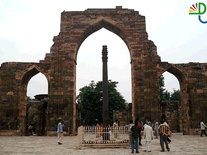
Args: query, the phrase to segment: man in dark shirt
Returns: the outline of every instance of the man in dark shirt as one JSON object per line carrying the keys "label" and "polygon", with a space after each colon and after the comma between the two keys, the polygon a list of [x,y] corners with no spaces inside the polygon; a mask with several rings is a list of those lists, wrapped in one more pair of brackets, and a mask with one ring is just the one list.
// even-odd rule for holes
{"label": "man in dark shirt", "polygon": [[131,127],[130,137],[131,141],[132,153],[134,153],[134,140],[136,143],[136,153],[139,153],[138,146],[139,148],[138,143],[138,138],[139,140],[138,136],[139,138],[140,127],[138,125],[138,121],[136,118],[135,125]]}

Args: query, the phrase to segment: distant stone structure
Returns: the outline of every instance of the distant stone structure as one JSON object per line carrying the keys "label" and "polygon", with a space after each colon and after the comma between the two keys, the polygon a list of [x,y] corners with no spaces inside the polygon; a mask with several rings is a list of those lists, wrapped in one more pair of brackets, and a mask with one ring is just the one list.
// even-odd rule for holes
{"label": "distant stone structure", "polygon": [[48,136],[56,130],[57,122],[58,117],[62,117],[64,121],[66,131],[68,135],[76,133],[76,64],[78,51],[81,45],[87,37],[103,27],[119,36],[126,44],[129,50],[131,61],[132,95],[132,118],[138,117],[154,119],[161,116],[159,93],[159,78],[166,70],[176,76],[180,84],[181,98],[181,120],[182,132],[185,134],[190,134],[190,131],[199,127],[199,123],[201,119],[207,118],[207,63],[197,63],[175,64],[165,62],[161,62],[160,58],[157,54],[157,49],[153,41],[148,40],[148,35],[146,29],[145,17],[139,14],[139,12],[132,9],[125,9],[119,6],[114,9],[88,9],[84,11],[65,11],[61,13],[60,33],[53,38],[54,43],[51,48],[49,53],[46,54],[45,58],[38,63],[8,62],[1,64],[0,71],[0,133],[5,131],[9,132],[11,131],[20,133],[22,135],[26,134],[27,92],[27,85],[30,79],[35,75],[40,72],[47,78],[48,84],[48,96],[46,128],[45,132]]}
{"label": "distant stone structure", "polygon": [[132,120],[133,120],[132,115],[132,103],[130,103],[126,105],[125,109],[121,110],[113,110],[113,123],[117,118],[119,122],[120,127],[121,126],[125,126],[129,124],[131,119]]}

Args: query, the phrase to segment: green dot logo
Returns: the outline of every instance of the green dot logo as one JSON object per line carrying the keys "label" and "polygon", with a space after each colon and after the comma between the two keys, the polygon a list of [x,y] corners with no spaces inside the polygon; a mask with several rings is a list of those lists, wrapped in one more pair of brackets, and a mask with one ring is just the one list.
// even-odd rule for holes
{"label": "green dot logo", "polygon": [[207,21],[205,21],[201,20],[201,15],[202,15],[206,13],[206,5],[203,3],[199,2],[199,3],[194,4],[196,5],[193,4],[191,8],[190,6],[189,15],[198,15],[198,18],[201,23],[206,24],[207,22]]}

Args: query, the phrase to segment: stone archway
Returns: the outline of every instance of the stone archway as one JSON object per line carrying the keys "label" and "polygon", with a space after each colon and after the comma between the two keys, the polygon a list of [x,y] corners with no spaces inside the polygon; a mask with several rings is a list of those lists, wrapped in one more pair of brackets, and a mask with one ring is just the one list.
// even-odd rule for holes
{"label": "stone archway", "polygon": [[[48,79],[47,75],[41,70],[41,68],[36,65],[33,65],[28,68],[27,69],[22,75],[20,79],[21,82],[19,87],[19,117],[18,115],[19,121],[19,130],[23,130],[21,131],[25,134],[27,134],[28,130],[28,119],[27,112],[28,114],[27,99],[27,87],[28,83],[32,77],[41,72],[44,76]],[[48,125],[48,120],[47,123]]]}
{"label": "stone archway", "polygon": [[[153,85],[153,83],[158,87],[157,79],[152,78],[157,76],[155,62],[160,63],[160,58],[157,54],[156,47],[152,41],[148,40],[145,23],[145,17],[140,15],[137,11],[126,9],[122,9],[120,6],[115,9],[89,9],[82,12],[62,12],[61,17],[61,29],[59,35],[54,38],[54,43],[51,49],[51,53],[46,55],[45,62],[52,59],[56,54],[56,62],[53,61],[55,71],[61,70],[65,70],[65,73],[61,72],[60,81],[57,77],[58,83],[63,86],[55,89],[67,95],[58,94],[59,100],[56,96],[56,101],[53,100],[53,104],[57,104],[57,102],[65,102],[61,99],[66,97],[65,101],[69,102],[69,107],[73,109],[73,111],[70,110],[69,115],[67,119],[70,127],[70,132],[74,133],[75,129],[76,103],[76,62],[78,50],[82,42],[91,34],[104,27],[108,30],[118,35],[127,45],[131,59],[132,89],[132,107],[133,105],[132,117],[158,117],[159,106],[156,104],[152,104],[152,102],[158,103],[158,99],[152,97],[148,95],[150,93],[158,96],[159,92]],[[143,107],[147,106],[150,107],[147,111]],[[67,83],[61,84],[62,81],[68,81]],[[69,88],[70,92],[64,91]],[[58,115],[62,115],[61,110]],[[51,92],[55,94],[57,92]]]}
{"label": "stone archway", "polygon": [[180,123],[180,131],[186,134],[190,133],[189,132],[190,126],[189,107],[188,97],[189,98],[187,91],[188,87],[188,83],[187,79],[186,74],[185,72],[176,67],[176,65],[170,64],[169,65],[161,74],[161,75],[166,71],[167,71],[175,76],[178,80],[180,85],[181,101],[181,108],[182,118],[182,122],[178,122]]}

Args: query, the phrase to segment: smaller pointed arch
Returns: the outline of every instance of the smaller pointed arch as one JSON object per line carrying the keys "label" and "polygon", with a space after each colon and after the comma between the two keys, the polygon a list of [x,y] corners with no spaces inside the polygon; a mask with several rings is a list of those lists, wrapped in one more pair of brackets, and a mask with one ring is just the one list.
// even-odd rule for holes
{"label": "smaller pointed arch", "polygon": [[34,66],[29,67],[27,72],[25,72],[22,76],[22,83],[23,85],[27,86],[27,85],[31,78],[40,72],[48,79],[47,77],[41,70],[37,65],[32,65]]}
{"label": "smaller pointed arch", "polygon": [[187,80],[185,79],[187,79],[185,74],[184,71],[182,71],[175,66],[176,65],[171,64],[169,68],[164,71],[167,71],[172,74],[177,78],[180,83],[180,84],[185,81]]}

